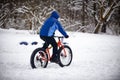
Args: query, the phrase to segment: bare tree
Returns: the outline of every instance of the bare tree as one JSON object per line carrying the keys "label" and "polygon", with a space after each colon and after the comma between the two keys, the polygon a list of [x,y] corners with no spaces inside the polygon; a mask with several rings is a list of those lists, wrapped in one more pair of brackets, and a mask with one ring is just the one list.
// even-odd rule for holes
{"label": "bare tree", "polygon": [[[111,6],[104,7],[105,5],[106,0],[98,0],[98,1],[97,5],[98,3],[100,7],[99,8],[100,10],[99,14],[100,12],[99,16],[97,16],[98,23],[97,24],[95,28],[94,33],[99,33],[97,32],[102,31],[100,30],[104,27],[105,30],[106,24],[109,20],[114,11],[119,5],[117,4],[120,4],[120,1],[118,0],[113,0],[111,4],[108,4]],[[103,32],[105,32],[104,30]]]}

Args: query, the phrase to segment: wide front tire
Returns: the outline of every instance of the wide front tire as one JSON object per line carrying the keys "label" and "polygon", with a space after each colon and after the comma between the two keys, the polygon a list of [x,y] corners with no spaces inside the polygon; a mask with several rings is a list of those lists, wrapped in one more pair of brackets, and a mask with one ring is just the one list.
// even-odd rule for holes
{"label": "wide front tire", "polygon": [[[62,67],[67,66],[69,66],[71,64],[72,60],[73,57],[71,48],[69,46],[65,45],[64,48],[62,47],[61,46],[58,52],[59,65]],[[66,51],[66,55],[64,55],[65,53]]]}

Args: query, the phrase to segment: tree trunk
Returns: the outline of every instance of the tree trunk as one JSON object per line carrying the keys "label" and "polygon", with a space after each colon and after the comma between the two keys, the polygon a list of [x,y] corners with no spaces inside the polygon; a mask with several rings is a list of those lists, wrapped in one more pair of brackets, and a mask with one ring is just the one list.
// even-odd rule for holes
{"label": "tree trunk", "polygon": [[82,26],[86,25],[85,24],[85,5],[84,0],[82,0]]}
{"label": "tree trunk", "polygon": [[102,23],[98,22],[94,31],[94,32],[96,35],[99,31],[101,25],[100,24]]}
{"label": "tree trunk", "polygon": [[101,29],[101,32],[106,33],[106,22],[104,22]]}
{"label": "tree trunk", "polygon": [[[101,32],[100,28],[101,30],[103,26],[104,28],[105,29],[106,29],[106,24],[105,23],[109,20],[107,20],[110,15],[111,17],[112,11],[115,9],[113,7],[115,6],[115,2],[113,2],[108,10],[106,9],[104,13],[103,12],[103,5],[100,10],[101,10],[100,13],[100,17],[99,21],[101,21],[97,23],[99,24],[97,24],[95,29],[94,32],[95,33],[99,33],[100,30]],[[107,30],[103,30],[105,31]]]}
{"label": "tree trunk", "polygon": [[[96,27],[97,23],[95,16],[96,14],[96,3],[94,3],[93,6],[94,14],[93,12],[94,19],[94,23]],[[94,1],[95,1],[96,0],[94,0]]]}

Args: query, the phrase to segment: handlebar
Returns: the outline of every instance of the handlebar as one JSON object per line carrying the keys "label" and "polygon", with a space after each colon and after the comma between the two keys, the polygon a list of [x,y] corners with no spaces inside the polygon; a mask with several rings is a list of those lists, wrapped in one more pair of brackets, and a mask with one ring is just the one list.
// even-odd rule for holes
{"label": "handlebar", "polygon": [[57,40],[63,42],[64,36],[54,36],[54,37],[59,39]]}
{"label": "handlebar", "polygon": [[53,36],[56,38],[66,38],[63,36]]}
{"label": "handlebar", "polygon": [[63,43],[63,41],[63,39],[66,37],[62,36],[54,36],[55,38],[59,38],[57,39],[64,44],[69,44],[65,42]]}

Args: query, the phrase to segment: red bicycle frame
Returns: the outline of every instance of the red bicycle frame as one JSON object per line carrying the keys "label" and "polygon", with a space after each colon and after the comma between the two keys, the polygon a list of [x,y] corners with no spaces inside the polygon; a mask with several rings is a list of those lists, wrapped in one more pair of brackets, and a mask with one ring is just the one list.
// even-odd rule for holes
{"label": "red bicycle frame", "polygon": [[[57,45],[60,50],[60,48],[61,46],[64,52],[63,56],[67,57],[65,56],[67,56],[66,53],[63,43],[62,43],[60,38],[65,38],[63,37],[58,37],[58,40]],[[51,55],[50,57],[50,49],[53,47],[51,46],[46,49],[46,53],[48,54],[48,60],[49,62],[52,57]]]}

